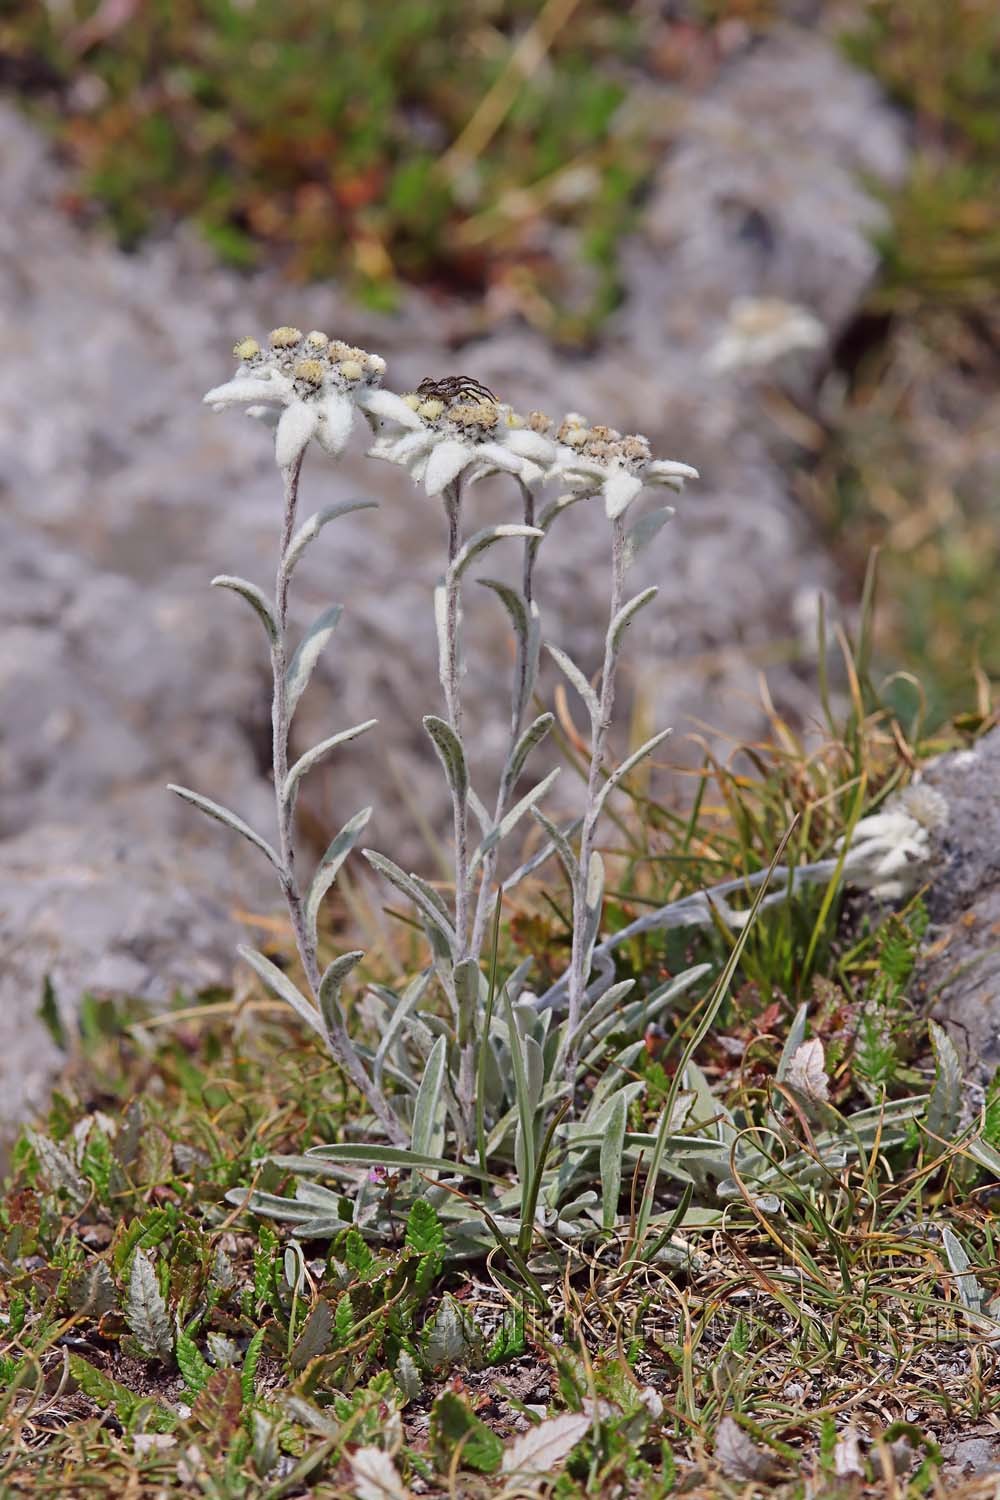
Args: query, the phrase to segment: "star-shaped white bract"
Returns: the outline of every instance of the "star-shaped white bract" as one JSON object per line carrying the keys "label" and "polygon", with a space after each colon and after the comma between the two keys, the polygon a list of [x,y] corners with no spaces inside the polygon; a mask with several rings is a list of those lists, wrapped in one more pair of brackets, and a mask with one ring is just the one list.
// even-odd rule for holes
{"label": "star-shaped white bract", "polygon": [[687,479],[698,478],[698,471],[690,465],[673,460],[653,459],[647,438],[637,435],[625,435],[605,426],[592,426],[578,413],[569,413],[553,436],[529,431],[510,434],[507,443],[546,468],[546,478],[560,477],[570,489],[584,495],[600,492],[608,518],[614,520],[620,517],[643,490],[650,485],[664,486],[679,492]]}
{"label": "star-shaped white bract", "polygon": [[244,404],[249,414],[275,425],[275,458],[282,470],[297,463],[310,440],[315,439],[326,452],[337,456],[346,446],[358,409],[374,424],[387,419],[403,426],[418,425],[411,409],[397,396],[380,388],[386,364],[379,356],[334,340],[317,330],[305,336],[296,328],[284,327],[272,330],[266,351],[252,337],[239,342],[233,351],[241,363],[233,379],[209,391],[203,400],[217,410]]}
{"label": "star-shaped white bract", "polygon": [[[447,403],[436,397],[423,399],[416,393],[400,398],[408,410],[410,419],[401,430],[385,432],[376,439],[369,454],[404,467],[429,496],[439,495],[460,478],[471,482],[499,471],[527,478],[534,477],[537,467],[510,449],[505,440],[509,422],[514,419],[509,409],[487,399],[456,399]],[[399,420],[391,415],[390,422]]]}
{"label": "star-shaped white bract", "polygon": [[845,859],[845,875],[851,884],[867,890],[881,900],[898,900],[910,894],[922,882],[934,852],[933,835],[940,833],[949,817],[947,801],[934,789],[915,783],[891,798],[882,810],[860,820],[854,828]]}

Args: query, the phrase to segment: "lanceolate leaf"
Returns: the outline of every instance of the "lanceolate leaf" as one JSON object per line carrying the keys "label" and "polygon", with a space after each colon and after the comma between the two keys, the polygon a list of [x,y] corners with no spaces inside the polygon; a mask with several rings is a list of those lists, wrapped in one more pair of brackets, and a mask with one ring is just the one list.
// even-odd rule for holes
{"label": "lanceolate leaf", "polygon": [[468,776],[465,755],[461,741],[450,725],[437,716],[428,715],[423,718],[424,726],[433,743],[445,773],[452,794],[461,802],[465,799],[468,789]]}
{"label": "lanceolate leaf", "polygon": [[527,642],[530,627],[527,607],[523,596],[520,591],[503,582],[491,579],[481,578],[476,581],[493,591],[501,601],[510,619],[516,635],[523,642]]}
{"label": "lanceolate leaf", "polygon": [[591,685],[582,672],[565,652],[550,643],[546,643],[546,650],[576,690],[587,708],[592,724],[598,720],[600,711],[597,695]]}
{"label": "lanceolate leaf", "polygon": [[358,812],[338,833],[327,849],[315,872],[305,900],[305,912],[312,934],[315,939],[319,909],[324,897],[336,878],[345,860],[370,819],[372,808],[368,807]]}
{"label": "lanceolate leaf", "polygon": [[462,547],[451,564],[450,571],[454,581],[458,581],[471,562],[482,552],[500,540],[511,538],[541,538],[543,534],[538,528],[515,524],[505,524],[485,528],[475,533]]}
{"label": "lanceolate leaf", "polygon": [[286,803],[293,794],[300,779],[333,749],[356,738],[378,723],[377,719],[370,719],[326,739],[305,752],[289,771],[282,789],[282,795]]}
{"label": "lanceolate leaf", "polygon": [[612,1229],[615,1223],[621,1187],[622,1165],[626,1127],[626,1097],[620,1091],[614,1099],[601,1146],[600,1161],[602,1196],[602,1221],[604,1229]]}
{"label": "lanceolate leaf", "polygon": [[411,1138],[413,1152],[420,1156],[434,1157],[439,1155],[444,1142],[444,1108],[443,1089],[446,1060],[446,1037],[440,1036],[435,1043],[428,1060],[415,1103]]}
{"label": "lanceolate leaf", "polygon": [[386,857],[370,849],[366,849],[361,852],[370,865],[409,899],[446,941],[450,949],[454,950],[456,940],[454,931],[437,902],[427,892],[416,878],[406,873]]}
{"label": "lanceolate leaf", "polygon": [[287,710],[289,719],[292,717],[320,656],[333,633],[342,615],[342,605],[336,604],[322,612],[309,628],[294,654],[286,672]]}
{"label": "lanceolate leaf", "polygon": [[653,585],[635,596],[622,607],[615,616],[609,627],[609,636],[613,650],[617,650],[626,629],[637,613],[657,595],[658,589]]}
{"label": "lanceolate leaf", "polygon": [[241,835],[263,852],[279,872],[282,870],[281,860],[276,850],[243,820],[226,808],[188,788],[169,783],[168,789],[186,801],[197,807],[205,813]]}
{"label": "lanceolate leaf", "polygon": [[287,975],[261,953],[246,946],[237,948],[241,957],[249,964],[268,987],[280,998],[290,1005],[296,1012],[317,1034],[325,1039],[325,1029],[319,1013],[314,1005],[303,996]]}
{"label": "lanceolate leaf", "polygon": [[625,567],[628,568],[641,550],[653,540],[665,524],[675,513],[674,508],[669,505],[649,512],[642,516],[628,532],[625,544]]}
{"label": "lanceolate leaf", "polygon": [[249,603],[263,623],[272,643],[277,640],[277,627],[271,603],[260,588],[248,581],[235,576],[219,575],[212,580],[212,586],[228,589],[240,595]]}
{"label": "lanceolate leaf", "polygon": [[962,1090],[962,1068],[957,1052],[949,1035],[939,1024],[931,1019],[929,1028],[935,1061],[935,1079],[928,1102],[926,1118],[927,1130],[941,1142],[951,1142],[958,1127],[961,1114]]}
{"label": "lanceolate leaf", "polygon": [[514,805],[491,831],[476,851],[470,863],[470,874],[474,872],[487,852],[502,841],[529,809],[547,793],[559,773],[559,767],[555,769]]}
{"label": "lanceolate leaf", "polygon": [[537,808],[533,806],[532,815],[548,835],[552,847],[556,853],[572,887],[574,887],[579,877],[579,865],[577,859],[566,835]]}
{"label": "lanceolate leaf", "polygon": [[335,519],[352,512],[377,507],[377,502],[368,500],[340,502],[322,508],[307,519],[294,536],[285,555],[285,571],[290,576],[305,550],[325,526]]}
{"label": "lanceolate leaf", "polygon": [[550,713],[544,713],[538,717],[522,733],[513,748],[505,771],[512,786],[515,783],[531,750],[543,741],[550,731],[555,722],[554,715]]}
{"label": "lanceolate leaf", "polygon": [[648,755],[672,734],[672,729],[666,729],[653,736],[627,758],[608,778],[600,789],[595,800],[595,807],[598,811],[603,805],[611,791]]}
{"label": "lanceolate leaf", "polygon": [[321,1013],[328,1033],[333,1034],[343,1029],[343,1018],[340,1007],[340,993],[344,981],[364,956],[363,950],[349,952],[332,961],[325,971],[322,977],[319,996]]}

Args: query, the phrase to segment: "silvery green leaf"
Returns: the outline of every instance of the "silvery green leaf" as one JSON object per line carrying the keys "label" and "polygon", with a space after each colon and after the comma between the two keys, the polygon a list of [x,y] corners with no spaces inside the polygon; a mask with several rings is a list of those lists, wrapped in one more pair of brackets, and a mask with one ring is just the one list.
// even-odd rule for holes
{"label": "silvery green leaf", "polygon": [[526,759],[532,750],[545,739],[555,722],[554,714],[546,712],[537,717],[520,735],[509,757],[505,771],[512,787],[517,780]]}
{"label": "silvery green leaf", "polygon": [[[544,865],[551,856],[559,852],[554,841],[550,836],[533,855],[514,870],[504,882],[504,891],[509,891]],[[568,841],[579,832],[583,818],[577,818],[563,829],[550,825],[559,836],[566,848],[570,848],[570,854],[575,866],[575,861]],[[542,819],[537,809],[532,809],[532,815],[538,822]]]}
{"label": "silvery green leaf", "polygon": [[166,1362],[170,1360],[173,1353],[174,1341],[170,1318],[152,1263],[146,1250],[139,1247],[134,1253],[123,1313],[129,1328],[146,1354]]}
{"label": "silvery green leaf", "polygon": [[[538,518],[537,525],[543,535],[549,531],[556,519],[570,507],[588,496],[581,492],[565,493],[545,507]],[[541,538],[531,544],[536,551],[540,544]]]}
{"label": "silvery green leaf", "polygon": [[606,780],[600,789],[595,800],[595,810],[600,811],[609,795],[637,765],[671,735],[672,729],[666,729],[653,736],[628,757]]}
{"label": "silvery green leaf", "polygon": [[949,1035],[937,1022],[930,1020],[929,1029],[935,1061],[935,1078],[927,1105],[926,1123],[927,1131],[939,1141],[951,1142],[959,1125],[962,1101],[962,1068],[957,1052]]}
{"label": "silvery green leaf", "polygon": [[477,961],[470,958],[462,961],[454,966],[453,981],[458,1011],[458,1040],[461,1047],[474,1039],[476,1021],[479,1011],[479,1004],[481,981],[481,973]]}
{"label": "silvery green leaf", "polygon": [[799,1047],[805,1039],[805,1034],[808,1012],[808,1003],[803,1003],[797,1009],[779,1060],[775,1075],[776,1081],[780,1083],[785,1081],[792,1059]]}
{"label": "silvery green leaf", "polygon": [[286,673],[287,710],[289,720],[293,716],[299,701],[309,681],[318,659],[332,635],[342,615],[342,605],[336,604],[323,611],[312,624],[295,651]]}
{"label": "silvery green leaf", "polygon": [[290,1005],[303,1020],[320,1036],[325,1040],[325,1031],[321,1017],[315,1006],[302,994],[285,973],[261,953],[246,946],[239,946],[238,951],[241,956],[276,995]]}
{"label": "silvery green leaf", "polygon": [[528,1094],[533,1110],[537,1110],[545,1079],[543,1052],[539,1043],[532,1035],[523,1038],[523,1048]]}
{"label": "silvery green leaf", "polygon": [[493,821],[487,809],[470,784],[467,793],[467,800],[468,806],[473,813],[480,827],[481,832],[484,837],[489,833]]}
{"label": "silvery green leaf", "polygon": [[457,582],[475,557],[500,540],[514,538],[541,538],[543,534],[537,527],[531,527],[519,524],[503,524],[484,528],[474,534],[461,548],[450,565],[449,571],[453,581]]}
{"label": "silvery green leaf", "polygon": [[960,1301],[968,1311],[981,1312],[986,1298],[984,1290],[971,1269],[971,1262],[961,1242],[948,1225],[942,1225],[941,1230],[942,1242],[949,1265],[954,1277],[955,1288]]}
{"label": "silvery green leaf", "polygon": [[700,1123],[700,1132],[723,1142],[727,1149],[737,1140],[739,1133],[731,1112],[712,1092],[705,1074],[693,1060],[688,1062],[683,1082],[696,1096],[692,1114]]}
{"label": "silvery green leaf", "polygon": [[307,519],[298,530],[290,543],[284,559],[286,575],[290,576],[306,548],[327,524],[340,517],[349,513],[370,508],[377,508],[377,502],[367,500],[340,502],[323,507]]}
{"label": "silvery green leaf", "polygon": [[276,1155],[270,1158],[277,1166],[287,1166],[293,1170],[310,1170],[321,1174],[325,1163],[369,1166],[374,1165],[433,1170],[451,1175],[493,1181],[491,1174],[483,1172],[471,1163],[462,1163],[436,1156],[424,1154],[408,1148],[383,1146],[365,1142],[311,1147],[304,1158]]}
{"label": "silvery green leaf", "polygon": [[630,528],[626,537],[624,559],[626,569],[631,566],[639,552],[654,539],[664,525],[675,513],[674,507],[666,506],[647,512]]}
{"label": "silvery green leaf", "polygon": [[445,1294],[431,1326],[424,1336],[422,1351],[426,1363],[434,1369],[445,1371],[465,1358],[469,1342],[465,1323],[458,1305],[452,1296]]}
{"label": "silvery green leaf", "polygon": [[625,631],[637,613],[658,594],[657,586],[651,586],[629,600],[618,612],[610,624],[608,634],[612,650],[617,651]]}
{"label": "silvery green leaf", "polygon": [[450,725],[437,716],[429,715],[423,717],[424,726],[433,743],[453,796],[461,802],[465,800],[468,789],[468,775],[465,754],[461,741]]}
{"label": "silvery green leaf", "polygon": [[288,772],[282,790],[283,801],[287,802],[293,795],[300,779],[333,749],[356,738],[377,724],[377,719],[370,719],[330,737],[314,746],[303,754]]}
{"label": "silvery green leaf", "polygon": [[248,581],[238,577],[229,575],[219,575],[212,580],[212,586],[228,589],[240,595],[249,603],[263,623],[272,643],[277,640],[277,627],[271,603],[260,588]]}
{"label": "silvery green leaf", "polygon": [[605,1130],[600,1151],[600,1167],[602,1194],[602,1225],[605,1230],[613,1228],[617,1215],[617,1207],[621,1189],[622,1163],[626,1125],[626,1100],[624,1094],[620,1093],[615,1096]]}
{"label": "silvery green leaf", "polygon": [[475,852],[470,862],[470,874],[474,873],[487,853],[504,839],[513,829],[526,812],[547,793],[559,773],[559,768],[555,768],[547,776],[516,803],[492,829]]}
{"label": "silvery green leaf", "polygon": [[281,860],[276,850],[243,820],[226,808],[188,788],[169,783],[168,789],[186,801],[197,807],[205,813],[241,835],[263,852],[278,871],[282,870]]}
{"label": "silvery green leaf", "polygon": [[587,875],[585,898],[587,913],[587,921],[585,933],[585,948],[587,969],[589,969],[591,954],[598,935],[602,913],[605,881],[604,863],[599,853],[595,850],[591,855]]}
{"label": "silvery green leaf", "polygon": [[320,1010],[328,1033],[333,1034],[343,1029],[344,1022],[340,1004],[340,992],[344,981],[364,956],[363,950],[355,950],[340,956],[329,964],[322,977],[319,994]]}
{"label": "silvery green leaf", "polygon": [[445,1112],[443,1087],[446,1062],[446,1038],[442,1036],[436,1041],[429,1057],[415,1102],[411,1138],[413,1152],[418,1156],[431,1157],[439,1156],[444,1142]]}
{"label": "silvery green leaf", "polygon": [[315,940],[319,912],[322,900],[335,880],[346,858],[370,819],[372,808],[368,807],[358,812],[339,832],[328,847],[316,869],[305,899],[305,913],[310,930]]}
{"label": "silvery green leaf", "polygon": [[[427,969],[417,976],[410,984],[396,1003],[390,1015],[383,1035],[375,1055],[372,1069],[374,1081],[377,1087],[381,1088],[385,1061],[389,1051],[414,1008],[422,998],[432,977],[433,970]],[[379,986],[376,991],[381,995],[388,994]]]}
{"label": "silvery green leaf", "polygon": [[[501,992],[506,1011],[509,1049],[514,1076],[520,1154],[529,1169],[533,1168],[535,1160],[534,1127],[534,1115],[538,1100],[533,1098],[529,1085],[523,1045],[509,996],[504,988]],[[528,1191],[528,1171],[522,1170],[520,1174],[521,1201],[523,1206],[526,1200]]]}
{"label": "silvery green leaf", "polygon": [[515,633],[524,644],[527,640],[530,626],[528,610],[523,596],[519,590],[501,581],[481,577],[477,582],[493,591],[501,601],[511,621]]}
{"label": "silvery green leaf", "polygon": [[565,652],[550,643],[546,643],[545,648],[554,661],[576,690],[587,708],[592,724],[598,721],[600,713],[598,698],[593,688],[583,673]]}
{"label": "silvery green leaf", "polygon": [[548,835],[551,850],[557,854],[572,888],[575,887],[579,874],[579,864],[566,835],[534,806],[531,814]]}
{"label": "silvery green leaf", "polygon": [[575,1033],[568,1040],[569,1049],[575,1054],[579,1049],[581,1042],[597,1025],[618,1008],[619,1004],[634,988],[635,980],[630,979],[616,983],[597,1001],[589,1009],[580,1022]]}

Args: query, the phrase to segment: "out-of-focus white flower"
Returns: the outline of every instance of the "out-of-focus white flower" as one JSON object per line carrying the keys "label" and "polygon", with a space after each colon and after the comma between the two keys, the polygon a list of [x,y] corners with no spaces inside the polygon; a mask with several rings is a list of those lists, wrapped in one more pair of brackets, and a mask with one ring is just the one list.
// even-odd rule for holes
{"label": "out-of-focus white flower", "polygon": [[880,900],[901,900],[920,884],[933,854],[932,836],[946,825],[950,813],[945,798],[933,788],[914,783],[892,797],[881,811],[861,820],[855,827],[844,864],[844,876],[851,884],[868,890]]}
{"label": "out-of-focus white flower", "polygon": [[727,324],[707,355],[706,362],[711,370],[721,373],[745,367],[767,365],[785,353],[822,347],[828,338],[825,327],[807,308],[776,298],[739,297],[730,305]]}
{"label": "out-of-focus white flower", "polygon": [[275,458],[281,469],[295,464],[313,437],[327,453],[338,455],[347,443],[357,410],[361,409],[373,424],[388,418],[401,425],[415,425],[414,414],[400,398],[380,388],[386,362],[379,356],[335,340],[316,330],[304,336],[297,328],[283,327],[272,330],[265,350],[252,338],[241,339],[233,351],[240,363],[234,379],[209,391],[203,399],[217,411],[235,405],[245,405],[250,415],[275,424]]}
{"label": "out-of-focus white flower", "polygon": [[409,412],[406,423],[387,413],[404,430],[380,434],[370,450],[370,455],[405,467],[416,483],[422,483],[428,495],[437,495],[461,477],[473,481],[500,470],[533,482],[541,472],[534,462],[506,445],[505,438],[521,420],[507,407],[489,399],[470,398],[464,394],[447,401],[436,396],[424,397],[414,392],[399,399]]}
{"label": "out-of-focus white flower", "polygon": [[648,440],[642,435],[623,435],[616,430],[602,425],[590,426],[579,413],[569,413],[554,436],[558,446],[551,472],[557,471],[572,488],[582,493],[602,493],[608,519],[620,517],[645,487],[656,484],[680,492],[686,480],[699,478],[697,469],[679,461],[653,458]]}

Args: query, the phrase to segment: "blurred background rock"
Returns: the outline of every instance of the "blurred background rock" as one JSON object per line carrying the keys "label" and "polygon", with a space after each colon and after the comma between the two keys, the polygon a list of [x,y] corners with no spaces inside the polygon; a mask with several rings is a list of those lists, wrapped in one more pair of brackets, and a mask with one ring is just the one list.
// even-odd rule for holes
{"label": "blurred background rock", "polygon": [[[264,660],[239,606],[204,587],[219,569],[268,580],[277,494],[265,432],[199,408],[200,393],[229,373],[232,340],[285,321],[323,329],[386,354],[396,389],[456,370],[480,378],[519,408],[574,409],[650,436],[658,452],[696,463],[704,475],[643,567],[662,595],[636,634],[631,683],[636,726],[675,724],[674,760],[691,761],[684,736],[713,729],[716,746],[760,732],[757,674],[792,721],[808,728],[815,708],[815,605],[821,590],[849,616],[872,545],[884,549],[877,655],[885,674],[906,665],[923,687],[898,678],[899,701],[934,718],[976,709],[976,675],[1000,671],[996,500],[1000,243],[1000,14],[992,0],[885,0],[843,5],[752,0],[336,0],[13,0],[0,15],[0,234],[3,541],[0,575],[0,1040],[9,1072],[8,1115],[38,1091],[51,1059],[36,1011],[45,976],[66,1008],[85,986],[151,995],[227,982],[244,909],[269,911],[270,893],[230,840],[166,798],[162,783],[178,777],[264,824],[269,816]],[[378,747],[348,754],[304,798],[302,836],[316,843],[377,792],[372,842],[430,872],[440,788],[417,727],[435,681],[428,595],[440,561],[439,515],[395,474],[362,461],[359,445],[340,469],[309,462],[305,503],[375,492],[383,508],[343,523],[302,570],[301,617],[337,597],[348,611],[300,734],[379,713]],[[607,537],[596,508],[571,512],[541,578],[549,632],[592,666],[599,634]],[[504,666],[503,626],[488,602],[470,613],[474,659]],[[489,764],[492,674],[472,665],[470,735]],[[483,514],[506,504],[502,490],[483,490]]]}

